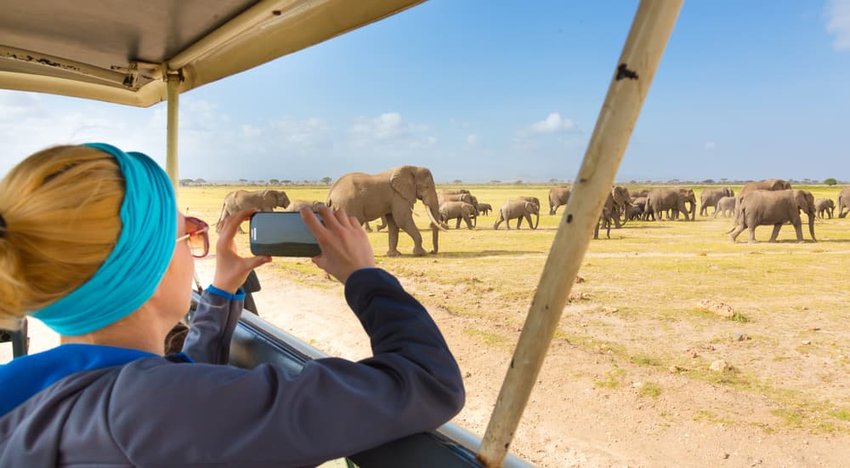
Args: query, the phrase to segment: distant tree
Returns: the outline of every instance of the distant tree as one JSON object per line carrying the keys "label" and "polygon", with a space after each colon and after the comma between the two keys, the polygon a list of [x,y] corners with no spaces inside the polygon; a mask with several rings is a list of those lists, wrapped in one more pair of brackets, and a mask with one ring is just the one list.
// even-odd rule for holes
{"label": "distant tree", "polygon": [[246,179],[240,178],[239,181],[240,183],[245,184],[249,181]]}
{"label": "distant tree", "polygon": [[281,182],[277,179],[274,178],[270,179],[269,180],[269,184],[272,185],[279,185],[280,183]]}
{"label": "distant tree", "polygon": [[551,178],[547,181],[550,183],[556,183],[560,181],[556,178]]}
{"label": "distant tree", "polygon": [[327,185],[331,183],[333,179],[330,177],[326,176],[319,180],[324,184]]}
{"label": "distant tree", "polygon": [[455,179],[451,182],[454,184],[461,184],[463,181],[459,179]]}
{"label": "distant tree", "polygon": [[522,180],[518,180],[513,183],[516,185],[522,185],[523,183],[523,181]]}
{"label": "distant tree", "polygon": [[499,184],[502,182],[499,180],[491,180],[490,182],[493,184]]}
{"label": "distant tree", "polygon": [[700,182],[703,184],[715,184],[715,181],[712,179],[706,179]]}
{"label": "distant tree", "polygon": [[828,178],[824,180],[823,183],[829,186],[833,186],[837,184],[839,182],[834,178]]}
{"label": "distant tree", "polygon": [[179,184],[180,186],[184,186],[191,185],[194,181],[191,179],[187,178],[185,179],[181,179],[179,180]]}
{"label": "distant tree", "polygon": [[194,179],[196,184],[200,184],[202,185],[207,184],[207,181],[205,179],[201,178]]}
{"label": "distant tree", "polygon": [[292,184],[292,180],[286,179],[285,179],[281,181],[282,184],[287,185]]}
{"label": "distant tree", "polygon": [[637,184],[637,181],[635,180],[631,180],[630,179],[629,184]]}

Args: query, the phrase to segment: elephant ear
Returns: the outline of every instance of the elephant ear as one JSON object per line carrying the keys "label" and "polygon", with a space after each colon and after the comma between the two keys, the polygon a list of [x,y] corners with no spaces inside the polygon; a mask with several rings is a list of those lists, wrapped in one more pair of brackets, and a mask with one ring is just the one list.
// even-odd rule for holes
{"label": "elephant ear", "polygon": [[413,204],[416,202],[416,190],[414,168],[411,166],[401,166],[392,171],[390,178],[390,183],[394,190],[400,194],[403,198]]}

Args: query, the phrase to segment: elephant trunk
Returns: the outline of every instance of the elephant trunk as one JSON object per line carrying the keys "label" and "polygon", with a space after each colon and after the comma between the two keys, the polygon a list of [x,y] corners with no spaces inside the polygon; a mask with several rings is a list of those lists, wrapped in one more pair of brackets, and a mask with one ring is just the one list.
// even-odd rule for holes
{"label": "elephant trunk", "polygon": [[432,226],[432,234],[433,252],[431,253],[437,254],[439,250],[439,235],[440,229],[436,226]]}
{"label": "elephant trunk", "polygon": [[533,229],[535,229],[536,230],[539,224],[539,217],[540,219],[539,208],[538,211],[535,212],[536,218],[535,225],[534,223]]}
{"label": "elephant trunk", "polygon": [[815,235],[814,226],[815,217],[815,213],[816,212],[812,211],[806,214],[808,214],[808,221],[810,233],[811,237],[814,242],[817,242]]}

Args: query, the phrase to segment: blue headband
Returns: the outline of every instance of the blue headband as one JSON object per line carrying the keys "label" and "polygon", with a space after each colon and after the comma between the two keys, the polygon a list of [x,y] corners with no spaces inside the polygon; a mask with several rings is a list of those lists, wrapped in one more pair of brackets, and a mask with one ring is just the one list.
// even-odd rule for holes
{"label": "blue headband", "polygon": [[32,315],[61,335],[72,336],[85,334],[116,322],[138,309],[153,296],[171,261],[177,235],[177,215],[175,194],[168,175],[148,156],[135,152],[126,153],[111,145],[100,143],[85,144],[114,156],[125,180],[125,192],[120,211],[122,227],[118,240],[111,253],[91,278],[75,290]]}

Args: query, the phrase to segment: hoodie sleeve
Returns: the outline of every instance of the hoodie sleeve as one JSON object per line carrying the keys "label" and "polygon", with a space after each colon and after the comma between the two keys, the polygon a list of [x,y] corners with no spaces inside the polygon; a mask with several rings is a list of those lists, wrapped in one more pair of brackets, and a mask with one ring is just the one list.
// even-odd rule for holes
{"label": "hoodie sleeve", "polygon": [[362,269],[349,276],[344,295],[370,337],[374,356],[358,362],[335,358],[313,360],[296,374],[266,363],[251,370],[195,363],[165,365],[155,359],[137,361],[124,370],[113,388],[108,418],[113,438],[134,465],[148,465],[167,460],[175,465],[198,464],[297,466],[315,465],[330,459],[349,455],[407,435],[439,427],[460,411],[464,402],[464,389],[459,369],[437,327],[421,304],[404,291],[396,279],[380,269]]}
{"label": "hoodie sleeve", "polygon": [[240,290],[235,294],[231,294],[211,286],[202,293],[182,350],[186,354],[196,363],[225,364],[229,361],[230,343],[237,323],[240,317],[244,302],[244,293]]}

